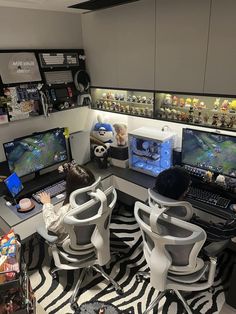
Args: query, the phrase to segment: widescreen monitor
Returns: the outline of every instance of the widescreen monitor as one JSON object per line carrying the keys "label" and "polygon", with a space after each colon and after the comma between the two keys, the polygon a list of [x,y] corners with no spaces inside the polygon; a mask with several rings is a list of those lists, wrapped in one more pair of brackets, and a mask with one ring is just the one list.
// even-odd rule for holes
{"label": "widescreen monitor", "polygon": [[228,135],[219,134],[219,133],[208,132],[191,129],[185,128],[187,129],[183,129],[182,140],[182,164],[188,165],[207,170],[228,176],[236,177],[236,137]]}
{"label": "widescreen monitor", "polygon": [[58,128],[56,129],[49,130],[28,136],[3,144],[8,165],[11,172],[15,172],[20,177],[33,173],[37,173],[41,170],[48,167],[62,162],[68,159],[66,139],[64,133],[64,128]]}

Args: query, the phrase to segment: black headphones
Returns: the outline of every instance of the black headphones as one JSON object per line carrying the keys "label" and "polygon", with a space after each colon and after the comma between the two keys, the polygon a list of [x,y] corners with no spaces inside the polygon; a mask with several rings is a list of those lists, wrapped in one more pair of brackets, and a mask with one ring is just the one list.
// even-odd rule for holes
{"label": "black headphones", "polygon": [[74,83],[77,90],[82,93],[87,91],[89,89],[90,85],[90,78],[88,74],[85,70],[78,70],[75,75],[74,78]]}

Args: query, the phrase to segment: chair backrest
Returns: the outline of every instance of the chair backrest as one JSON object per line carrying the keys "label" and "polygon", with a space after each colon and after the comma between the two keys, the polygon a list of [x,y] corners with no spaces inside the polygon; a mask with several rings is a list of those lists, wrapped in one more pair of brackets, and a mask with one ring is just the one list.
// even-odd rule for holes
{"label": "chair backrest", "polygon": [[91,186],[74,191],[70,197],[71,210],[64,216],[63,224],[70,237],[63,244],[63,248],[68,254],[77,255],[89,254],[93,251],[98,260],[98,264],[103,265],[109,261],[110,257],[109,225],[112,211],[115,205],[117,197],[115,189],[111,187],[104,191],[100,190],[100,178]]}
{"label": "chair backrest", "polygon": [[176,200],[163,196],[157,192],[151,189],[148,189],[148,200],[149,206],[153,207],[157,205],[161,208],[164,207],[166,208],[166,213],[171,216],[174,217],[184,220],[188,221],[192,218],[193,212],[193,208],[191,204],[189,202],[185,201],[180,201]]}
{"label": "chair backrest", "polygon": [[167,208],[164,207],[160,208],[156,205],[151,207],[140,202],[136,202],[134,211],[136,219],[140,227],[143,239],[144,252],[151,274],[151,284],[160,291],[164,291],[166,288],[168,272],[176,274],[190,274],[199,269],[199,264],[204,267],[204,264],[202,260],[197,257],[206,239],[206,234],[203,229],[195,225],[177,218],[166,215]]}

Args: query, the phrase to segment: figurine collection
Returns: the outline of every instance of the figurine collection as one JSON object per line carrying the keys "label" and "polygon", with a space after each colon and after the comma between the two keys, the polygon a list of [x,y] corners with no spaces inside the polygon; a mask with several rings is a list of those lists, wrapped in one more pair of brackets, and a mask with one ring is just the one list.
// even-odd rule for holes
{"label": "figurine collection", "polygon": [[109,91],[102,93],[100,98],[96,100],[95,107],[98,109],[121,113],[146,117],[153,117],[153,108],[154,98],[150,96],[150,97],[139,95],[125,95],[121,90],[121,93],[114,93]]}
{"label": "figurine collection", "polygon": [[182,97],[178,97],[177,95],[168,94],[164,94],[158,105],[158,118],[169,120],[174,120],[194,124],[212,126],[218,128],[228,128],[232,129],[236,123],[236,99],[226,99],[216,98],[209,96],[204,97],[205,102],[199,98],[191,97],[187,94],[187,98]]}

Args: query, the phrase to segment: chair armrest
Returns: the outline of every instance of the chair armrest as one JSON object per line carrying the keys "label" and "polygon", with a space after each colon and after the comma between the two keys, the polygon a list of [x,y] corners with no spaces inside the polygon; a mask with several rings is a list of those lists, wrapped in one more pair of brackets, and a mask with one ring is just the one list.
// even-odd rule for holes
{"label": "chair armrest", "polygon": [[45,225],[41,224],[43,225],[38,226],[36,229],[37,233],[42,237],[48,242],[52,244],[58,241],[58,237],[55,235],[51,235],[49,234],[47,229],[46,229]]}
{"label": "chair armrest", "polygon": [[204,254],[209,257],[215,257],[219,255],[219,254],[225,250],[228,245],[230,241],[229,239],[226,240],[218,242],[213,242],[211,243],[205,247],[203,249]]}

